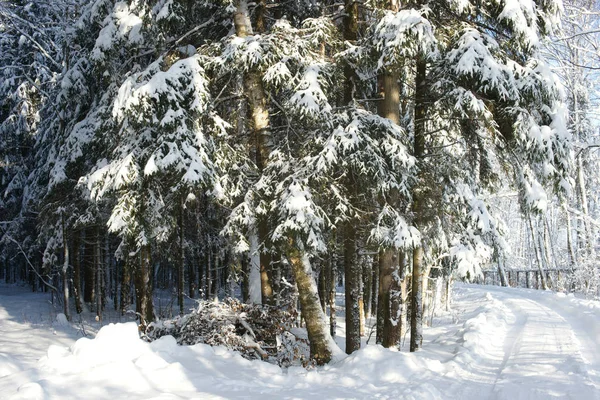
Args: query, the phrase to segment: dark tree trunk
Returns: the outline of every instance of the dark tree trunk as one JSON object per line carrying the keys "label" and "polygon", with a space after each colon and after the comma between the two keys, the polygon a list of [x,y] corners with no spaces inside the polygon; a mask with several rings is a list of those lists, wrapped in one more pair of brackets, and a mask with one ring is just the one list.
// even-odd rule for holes
{"label": "dark tree trunk", "polygon": [[94,248],[94,260],[96,275],[96,315],[98,321],[102,321],[103,301],[103,285],[102,262],[102,254],[100,244],[100,230],[98,227],[95,229]]}
{"label": "dark tree trunk", "polygon": [[350,354],[361,348],[360,329],[360,305],[359,303],[361,295],[360,290],[360,267],[357,263],[356,256],[356,235],[355,228],[352,222],[346,222],[344,229],[344,263],[345,283],[346,335],[346,353]]}
{"label": "dark tree trunk", "polygon": [[131,280],[132,262],[132,258],[129,253],[132,250],[127,246],[127,251],[128,253],[125,258],[125,261],[122,268],[121,282],[120,299],[120,305],[121,315],[125,315],[131,303]]}
{"label": "dark tree trunk", "polygon": [[179,215],[179,240],[178,269],[177,292],[179,311],[180,315],[184,315],[184,293],[185,287],[184,274],[185,268],[184,241],[184,200],[183,195],[180,200]]}
{"label": "dark tree trunk", "polygon": [[83,257],[84,265],[84,302],[94,305],[96,295],[95,290],[95,274],[94,249],[94,245],[91,230],[87,229],[84,233],[84,253]]}
{"label": "dark tree trunk", "polygon": [[69,296],[69,276],[70,256],[68,239],[67,230],[63,215],[62,227],[63,229],[63,238],[64,258],[64,262],[62,270],[63,297],[63,307],[64,313],[68,321],[72,320],[70,309]]}
{"label": "dark tree trunk", "polygon": [[[411,300],[411,333],[410,352],[417,351],[422,345],[422,340],[423,306],[422,302],[423,260],[423,247],[420,245],[413,250],[413,266]],[[415,94],[415,117],[414,140],[414,155],[419,161],[425,154],[425,142],[426,94],[426,60],[421,56],[419,56],[416,63]],[[421,230],[424,228],[424,204],[423,188],[418,187],[425,184],[421,175],[418,184],[413,191],[413,201],[414,225]]]}
{"label": "dark tree trunk", "polygon": [[154,320],[152,297],[152,288],[150,278],[150,246],[147,244],[141,246],[139,253],[139,266],[135,272],[136,311],[141,319],[140,324],[142,331]]}
{"label": "dark tree trunk", "polygon": [[72,254],[73,270],[74,270],[73,279],[73,286],[75,302],[76,312],[79,314],[81,314],[83,310],[83,306],[81,294],[81,260],[80,243],[79,239],[81,234],[75,234],[72,247],[74,254]]}
{"label": "dark tree trunk", "polygon": [[400,270],[404,269],[403,262],[404,255],[399,255],[397,251],[392,249],[383,251],[380,256],[381,274],[381,278],[380,289],[382,292],[381,298],[383,311],[383,333],[381,339],[381,344],[387,348],[395,346],[399,344],[402,324],[401,318],[402,312]]}
{"label": "dark tree trunk", "polygon": [[319,270],[318,285],[318,293],[321,306],[324,313],[326,312],[327,288],[327,284],[328,270],[327,263],[322,263],[322,264]]}
{"label": "dark tree trunk", "polygon": [[328,300],[329,298],[330,322],[330,334],[332,338],[335,338],[337,325],[336,316],[336,265],[334,261],[330,259],[329,279],[330,283]]}

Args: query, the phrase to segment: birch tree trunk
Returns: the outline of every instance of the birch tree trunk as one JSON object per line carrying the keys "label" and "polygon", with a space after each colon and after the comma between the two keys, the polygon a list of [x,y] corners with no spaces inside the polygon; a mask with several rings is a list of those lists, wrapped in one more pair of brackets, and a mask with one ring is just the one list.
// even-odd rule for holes
{"label": "birch tree trunk", "polygon": [[[243,80],[244,91],[247,99],[251,116],[252,137],[255,153],[256,165],[261,172],[266,166],[272,146],[272,140],[270,130],[270,117],[260,71],[252,69],[245,73]],[[273,294],[270,277],[271,261],[271,256],[265,248],[268,241],[269,228],[267,218],[259,218],[257,229],[258,243],[260,247],[259,256],[261,291],[261,302],[271,305]],[[238,0],[238,6],[234,18],[234,23],[237,36],[243,38],[253,33],[248,10],[247,0]],[[264,29],[264,14],[266,7],[263,0],[256,9],[259,32]]]}

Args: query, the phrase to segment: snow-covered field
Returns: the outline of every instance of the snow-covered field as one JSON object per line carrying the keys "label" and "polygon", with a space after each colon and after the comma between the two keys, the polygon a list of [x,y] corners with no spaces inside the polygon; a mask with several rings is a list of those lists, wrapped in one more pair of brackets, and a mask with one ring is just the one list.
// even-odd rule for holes
{"label": "snow-covered field", "polygon": [[181,348],[168,336],[148,345],[139,339],[135,322],[104,326],[93,339],[83,338],[81,327],[56,320],[56,314],[46,295],[32,294],[24,289],[0,286],[0,398],[13,399],[353,399],[600,399],[600,303],[549,292],[483,286],[457,285],[452,311],[434,319],[432,327],[425,330],[424,350],[417,353],[398,352],[369,345],[338,363],[309,371],[299,368],[283,369],[260,361],[249,361],[225,349],[198,345]]}

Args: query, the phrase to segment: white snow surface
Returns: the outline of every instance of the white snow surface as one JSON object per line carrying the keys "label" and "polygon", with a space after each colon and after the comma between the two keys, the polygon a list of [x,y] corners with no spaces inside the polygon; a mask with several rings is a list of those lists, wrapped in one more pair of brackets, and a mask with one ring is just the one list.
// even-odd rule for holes
{"label": "white snow surface", "polygon": [[371,344],[335,364],[310,370],[297,367],[285,370],[261,361],[249,361],[224,348],[212,348],[206,345],[178,346],[170,335],[150,344],[140,340],[135,322],[105,325],[93,339],[80,337],[75,326],[63,326],[63,320],[49,303],[47,295],[33,294],[7,286],[0,286],[0,394],[7,399],[356,399],[600,399],[600,303],[549,292],[473,285],[457,285],[452,311],[433,318],[433,327],[425,329],[424,349],[416,353],[390,350]]}

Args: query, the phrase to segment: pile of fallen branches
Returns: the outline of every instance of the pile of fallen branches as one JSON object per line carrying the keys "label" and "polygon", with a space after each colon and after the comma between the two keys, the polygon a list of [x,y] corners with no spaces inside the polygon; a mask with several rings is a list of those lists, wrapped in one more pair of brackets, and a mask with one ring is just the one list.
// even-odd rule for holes
{"label": "pile of fallen branches", "polygon": [[146,331],[146,340],[152,341],[166,335],[172,335],[180,345],[191,345],[202,343],[214,346],[224,346],[240,353],[246,359],[260,359],[283,366],[298,365],[306,365],[308,359],[309,349],[306,338],[298,334],[298,329],[294,327],[297,316],[295,308],[245,304],[235,299],[228,298],[221,302],[200,301],[196,310],[183,316],[168,320],[163,320],[150,324]]}

